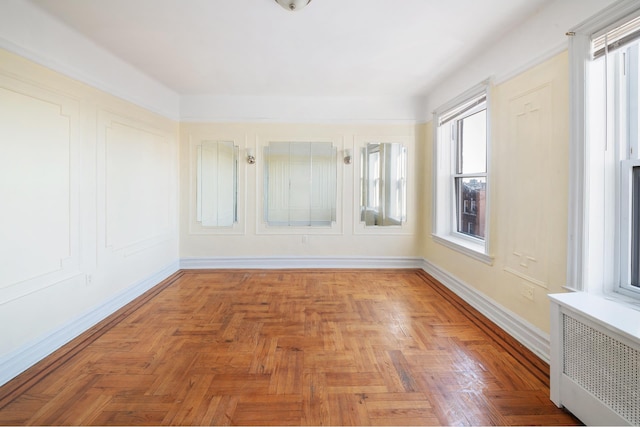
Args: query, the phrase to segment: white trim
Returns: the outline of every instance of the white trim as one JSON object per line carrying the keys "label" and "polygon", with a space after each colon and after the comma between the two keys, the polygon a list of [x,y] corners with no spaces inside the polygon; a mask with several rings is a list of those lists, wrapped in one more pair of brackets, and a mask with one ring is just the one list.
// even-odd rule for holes
{"label": "white trim", "polygon": [[464,282],[427,260],[423,260],[421,268],[493,322],[547,363],[550,363],[550,336],[529,322],[494,301]]}
{"label": "white trim", "polygon": [[[485,94],[488,96],[488,93],[492,79],[488,78],[475,85],[437,108],[433,112],[433,116],[439,116],[454,108],[472,98]],[[434,117],[434,127],[438,127],[437,117]],[[489,101],[487,98],[486,104],[487,110],[489,107]]]}
{"label": "white trim", "polygon": [[633,193],[633,168],[640,166],[640,159],[621,160],[620,173],[620,191],[618,196],[619,210],[619,274],[618,287],[614,290],[624,292],[628,291],[635,292],[631,287],[632,280],[631,273],[632,258],[631,254],[633,242],[632,236],[633,224]]}
{"label": "white trim", "polygon": [[180,264],[176,261],[152,275],[134,284],[123,291],[110,298],[101,304],[39,338],[5,355],[0,358],[0,386],[6,383],[41,360],[132,301],[178,271]]}
{"label": "white trim", "polygon": [[179,123],[203,123],[203,122],[215,124],[238,124],[253,123],[264,124],[302,124],[311,125],[315,124],[326,125],[386,125],[390,126],[419,125],[428,123],[431,119],[429,118],[394,119],[374,118],[336,118],[324,119],[320,117],[307,118],[288,118],[286,117],[276,118],[245,116],[239,114],[236,116],[196,116],[180,117]]}
{"label": "white trim", "polygon": [[309,257],[276,256],[272,257],[189,257],[180,259],[180,269],[305,269],[309,268],[362,269],[389,269],[421,268],[423,259],[419,257]]}
{"label": "white trim", "polygon": [[585,100],[586,83],[585,70],[587,58],[585,54],[588,50],[584,46],[590,43],[587,36],[580,34],[576,34],[571,37],[569,53],[570,81],[570,125],[569,170],[569,193],[567,247],[567,288],[575,290],[583,290],[585,283],[584,261],[588,255],[587,251],[588,231],[585,227],[587,222],[585,209],[588,203],[584,190],[588,188],[587,159],[587,153],[585,143],[585,119],[586,115]]}
{"label": "white trim", "polygon": [[[489,265],[493,265],[493,258],[489,254],[490,241],[491,187],[491,174],[492,168],[491,155],[492,121],[491,94],[492,80],[488,78],[457,96],[436,109],[433,113],[432,129],[433,133],[432,198],[432,230],[436,230],[432,235],[434,241]],[[449,143],[441,141],[439,137],[440,129],[443,125],[438,125],[440,116],[474,98],[478,97],[484,94],[485,98],[486,124],[486,169],[484,174],[486,181],[485,194],[485,240],[478,244],[472,239],[458,237],[454,231],[456,220],[455,196],[451,187],[451,177],[456,176],[449,167],[441,165],[439,153]],[[438,205],[442,202],[441,197],[446,200],[448,206],[446,216],[443,208],[439,209]],[[450,157],[447,164],[452,164]]]}
{"label": "white trim", "polygon": [[170,96],[174,97],[175,106],[167,105],[167,99],[163,100],[157,99],[153,100],[144,98],[141,94],[134,95],[132,91],[124,90],[118,87],[114,84],[103,81],[81,70],[43,55],[27,48],[18,45],[10,40],[0,37],[0,48],[45,67],[72,79],[90,86],[96,89],[131,103],[151,112],[174,121],[180,121],[179,108],[179,99],[177,93],[163,86],[159,83],[146,75],[143,78],[149,79],[149,85],[153,85],[162,86],[162,89],[166,91],[165,96]]}
{"label": "white trim", "polygon": [[488,265],[493,265],[494,258],[490,255],[484,253],[485,247],[484,245],[476,244],[461,238],[455,239],[451,236],[440,236],[433,233],[432,237],[435,242],[447,247]]}

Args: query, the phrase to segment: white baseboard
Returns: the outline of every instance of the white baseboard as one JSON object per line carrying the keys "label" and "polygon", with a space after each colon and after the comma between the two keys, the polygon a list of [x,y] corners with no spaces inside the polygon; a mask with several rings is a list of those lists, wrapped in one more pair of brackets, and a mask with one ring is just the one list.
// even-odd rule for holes
{"label": "white baseboard", "polygon": [[5,355],[0,358],[0,386],[6,383],[38,362],[121,308],[158,284],[179,270],[179,263],[176,261],[154,274],[143,280],[136,283],[98,306],[45,335]]}
{"label": "white baseboard", "polygon": [[421,268],[436,279],[501,328],[547,363],[550,363],[550,336],[529,322],[494,301],[459,279],[428,261],[424,259]]}
{"label": "white baseboard", "polygon": [[314,268],[334,268],[338,269],[361,268],[373,269],[380,268],[421,268],[423,259],[418,257],[190,257],[180,259],[180,269],[291,269]]}

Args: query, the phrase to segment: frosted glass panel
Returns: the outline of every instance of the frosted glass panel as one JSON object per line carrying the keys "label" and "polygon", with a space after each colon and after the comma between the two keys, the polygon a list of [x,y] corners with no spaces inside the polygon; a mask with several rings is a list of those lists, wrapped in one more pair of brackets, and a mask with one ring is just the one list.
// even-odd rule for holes
{"label": "frosted glass panel", "polygon": [[406,149],[401,143],[369,143],[361,152],[361,220],[367,226],[387,226],[400,225],[406,221],[406,173],[407,155]]}
{"label": "frosted glass panel", "polygon": [[203,226],[218,227],[231,227],[237,220],[238,156],[238,148],[232,142],[212,141],[203,141],[198,148],[197,193],[197,219]]}
{"label": "frosted glass panel", "polygon": [[264,150],[265,156],[264,179],[265,186],[264,191],[265,221],[271,226],[327,226],[336,220],[337,150],[331,143],[315,142],[270,142]]}

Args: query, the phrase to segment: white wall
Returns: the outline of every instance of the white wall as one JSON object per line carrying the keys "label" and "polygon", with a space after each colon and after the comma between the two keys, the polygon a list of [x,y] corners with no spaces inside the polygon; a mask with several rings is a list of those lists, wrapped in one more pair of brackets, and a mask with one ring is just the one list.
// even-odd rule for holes
{"label": "white wall", "polygon": [[178,222],[178,164],[177,123],[61,75],[4,50],[0,52],[0,246],[0,384],[173,272],[178,268],[177,234]]}
{"label": "white wall", "polygon": [[177,94],[72,29],[53,18],[30,2],[23,0],[1,0],[0,5],[0,47],[111,94],[169,118],[179,119],[179,98]]}
{"label": "white wall", "polygon": [[[577,25],[614,2],[616,0],[553,0],[546,7],[542,8],[534,15],[505,34],[487,49],[477,53],[477,57],[439,84],[428,95],[425,110],[429,115],[440,106],[469,88],[488,78],[493,78],[495,84],[499,84],[567,49],[568,46],[566,32]],[[432,116],[424,116],[425,121],[431,120]]]}

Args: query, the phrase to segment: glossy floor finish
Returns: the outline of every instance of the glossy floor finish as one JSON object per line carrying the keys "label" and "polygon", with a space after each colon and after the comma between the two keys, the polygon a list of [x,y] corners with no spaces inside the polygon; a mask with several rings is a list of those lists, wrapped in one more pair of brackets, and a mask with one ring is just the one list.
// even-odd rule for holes
{"label": "glossy floor finish", "polygon": [[579,423],[573,416],[555,407],[549,399],[548,367],[426,274],[418,270],[301,270],[293,271],[231,270],[223,271],[181,271],[0,389],[0,424],[75,425],[417,425],[562,425]]}

